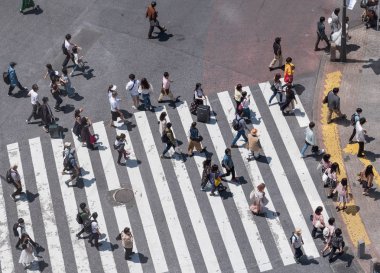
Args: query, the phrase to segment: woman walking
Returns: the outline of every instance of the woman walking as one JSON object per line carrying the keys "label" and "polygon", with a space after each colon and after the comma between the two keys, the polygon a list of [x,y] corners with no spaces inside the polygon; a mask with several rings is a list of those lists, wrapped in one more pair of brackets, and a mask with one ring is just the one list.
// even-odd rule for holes
{"label": "woman walking", "polygon": [[162,112],[159,117],[159,131],[161,136],[162,136],[164,131],[166,128],[167,122],[166,118],[167,114],[166,112]]}
{"label": "woman walking", "polygon": [[250,195],[251,204],[249,208],[254,215],[264,216],[263,211],[265,207],[268,202],[268,200],[265,196],[265,187],[266,187],[264,183],[262,183],[257,186],[256,190],[253,190]]}
{"label": "woman walking", "polygon": [[153,110],[153,108],[151,104],[150,95],[153,91],[153,89],[152,85],[148,82],[146,78],[142,78],[141,81],[139,88],[139,91],[142,95],[144,103],[145,110]]}
{"label": "woman walking", "polygon": [[[125,165],[127,160],[128,160],[129,156],[130,153],[126,151],[125,146],[127,144],[126,139],[126,135],[123,133],[122,133],[118,136],[116,136],[116,139],[114,145],[114,149],[118,151],[118,157],[117,164],[121,165]],[[121,160],[122,156],[124,157],[125,161],[124,163],[121,163]]]}
{"label": "woman walking", "polygon": [[65,66],[62,70],[62,75],[60,79],[60,82],[62,86],[64,86],[66,93],[69,98],[71,98],[75,97],[75,93],[73,87],[71,85],[71,81],[68,75],[68,72],[66,67]]}
{"label": "woman walking", "polygon": [[81,133],[81,137],[84,147],[85,145],[88,149],[95,150],[99,147],[96,147],[95,145],[97,140],[95,136],[96,135],[91,134],[90,129],[90,128],[92,125],[92,124],[91,120],[87,117],[82,117],[81,120],[82,129]]}
{"label": "woman walking", "polygon": [[294,64],[292,63],[292,59],[291,57],[287,57],[286,60],[284,72],[284,80],[286,84],[290,84],[290,86],[292,85],[293,81],[294,72],[295,68]]}
{"label": "woman walking", "polygon": [[373,166],[371,165],[369,165],[365,167],[363,171],[360,172],[359,176],[359,181],[363,188],[363,195],[369,196],[368,195],[369,189],[372,188],[373,184],[374,175],[373,170]]}
{"label": "woman walking", "polygon": [[238,109],[240,104],[242,100],[242,86],[241,84],[237,84],[235,88],[234,98],[236,105],[236,110]]}
{"label": "woman walking", "polygon": [[203,103],[206,99],[204,92],[201,86],[201,83],[196,83],[196,86],[194,92],[193,101],[190,108],[191,113],[195,115],[197,113],[197,109],[199,105],[203,105]]}
{"label": "woman walking", "polygon": [[[338,204],[336,207],[336,209],[337,211],[344,210],[347,208],[346,203],[349,202],[348,198],[347,179],[348,178],[343,178],[334,191],[334,193],[337,192],[338,194]],[[341,209],[341,205],[343,202],[343,206]]]}
{"label": "woman walking", "polygon": [[207,184],[209,181],[209,179],[211,171],[211,159],[207,158],[209,159],[204,160],[203,163],[203,169],[201,181],[201,191],[205,191],[205,188]]}
{"label": "woman walking", "polygon": [[335,225],[334,227],[335,219],[336,218],[332,217],[328,219],[328,223],[324,229],[323,230],[324,243],[325,245],[321,252],[322,256],[324,255],[326,250],[330,248],[331,244],[331,240],[333,235],[335,231]]}
{"label": "woman walking", "polygon": [[133,236],[131,232],[129,227],[127,227],[121,232],[121,236],[122,244],[125,250],[125,260],[129,260],[131,259],[130,255],[134,253],[132,252],[133,246]]}
{"label": "woman walking", "polygon": [[227,189],[221,182],[221,177],[222,173],[219,171],[218,166],[219,165],[213,164],[211,168],[211,171],[209,176],[209,180],[212,186],[210,196],[216,196],[215,194],[215,190],[218,190],[219,194]]}
{"label": "woman walking", "polygon": [[319,228],[321,231],[322,232],[325,226],[324,218],[322,214],[323,208],[320,206],[318,206],[315,211],[313,215],[312,223],[313,225],[312,235],[313,239],[316,239],[316,232],[317,232]]}
{"label": "woman walking", "polygon": [[337,175],[340,174],[340,170],[339,165],[337,162],[334,162],[329,169],[326,170],[327,178],[325,182],[324,183],[324,187],[328,187],[329,189],[329,195],[327,196],[328,198],[332,198],[334,189],[336,188],[337,183],[338,179]]}
{"label": "woman walking", "polygon": [[327,169],[331,167],[332,163],[330,160],[331,156],[330,154],[324,154],[319,164],[318,165],[317,169],[321,169],[322,174],[326,172]]}
{"label": "woman walking", "polygon": [[242,98],[241,103],[238,108],[238,110],[242,110],[243,112],[243,116],[246,122],[249,123],[251,122],[251,111],[249,107],[250,105],[250,93],[248,96],[246,91],[243,91],[242,94]]}
{"label": "woman walking", "polygon": [[271,85],[271,89],[273,92],[273,93],[269,100],[268,105],[270,106],[273,99],[279,94],[279,98],[278,103],[280,104],[282,101],[282,92],[283,94],[282,84],[280,80],[281,76],[281,74],[279,73],[277,73],[274,78],[273,84]]}
{"label": "woman walking", "polygon": [[166,146],[160,157],[163,158],[164,158],[166,153],[172,148],[175,150],[176,144],[177,143],[173,133],[172,128],[171,130],[172,125],[169,121],[166,125],[166,126],[165,130],[164,130],[161,138],[162,142],[166,144]]}
{"label": "woman walking", "polygon": [[32,244],[30,243],[28,239],[26,239],[23,243],[21,247],[22,247],[22,250],[20,255],[19,262],[21,264],[27,269],[33,262],[37,260],[37,258],[35,257]]}
{"label": "woman walking", "polygon": [[288,114],[295,108],[295,103],[297,103],[297,102],[294,91],[292,89],[290,84],[287,84],[286,88],[285,86],[285,102],[282,104],[280,108],[283,114],[285,115],[285,111],[287,115]]}
{"label": "woman walking", "polygon": [[43,126],[44,131],[47,133],[49,132],[49,125],[53,124],[55,121],[53,114],[49,105],[48,104],[48,99],[47,97],[43,97],[42,99],[41,112],[41,118]]}

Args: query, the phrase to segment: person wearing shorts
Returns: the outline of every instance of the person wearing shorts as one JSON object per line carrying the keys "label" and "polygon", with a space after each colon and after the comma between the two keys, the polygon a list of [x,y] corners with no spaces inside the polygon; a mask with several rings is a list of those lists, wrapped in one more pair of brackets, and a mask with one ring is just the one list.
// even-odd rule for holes
{"label": "person wearing shorts", "polygon": [[130,74],[129,77],[129,81],[126,86],[126,90],[129,91],[132,98],[133,104],[132,108],[134,109],[138,109],[140,101],[139,100],[139,94],[138,90],[140,85],[140,81],[136,79],[134,74]]}
{"label": "person wearing shorts", "polygon": [[114,125],[114,122],[116,122],[118,117],[120,117],[124,122],[124,117],[122,113],[119,109],[119,104],[120,100],[121,99],[117,98],[118,93],[115,91],[113,91],[110,99],[111,113],[111,122],[110,126],[115,128],[118,126]]}

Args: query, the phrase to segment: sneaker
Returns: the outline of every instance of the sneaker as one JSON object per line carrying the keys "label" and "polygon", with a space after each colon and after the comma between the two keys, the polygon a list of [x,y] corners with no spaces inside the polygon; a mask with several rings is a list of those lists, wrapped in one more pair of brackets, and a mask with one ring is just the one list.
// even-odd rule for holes
{"label": "sneaker", "polygon": [[26,120],[26,124],[30,124],[30,121],[28,120]]}
{"label": "sneaker", "polygon": [[205,191],[205,188],[202,188],[199,190],[204,191]]}

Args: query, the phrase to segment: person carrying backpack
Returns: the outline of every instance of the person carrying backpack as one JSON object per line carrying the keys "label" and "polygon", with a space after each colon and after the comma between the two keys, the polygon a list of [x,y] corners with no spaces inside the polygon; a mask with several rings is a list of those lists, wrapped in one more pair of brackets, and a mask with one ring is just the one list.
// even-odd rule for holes
{"label": "person carrying backpack", "polygon": [[[116,139],[114,145],[114,149],[117,150],[118,153],[118,157],[117,164],[121,165],[125,165],[127,160],[128,160],[129,156],[130,152],[129,154],[125,149],[126,141],[126,135],[123,133],[122,133],[118,136],[116,136]],[[123,163],[120,162],[122,156],[124,156],[125,162]]]}
{"label": "person carrying backpack", "polygon": [[292,247],[293,247],[294,251],[294,257],[297,264],[301,263],[300,262],[301,257],[304,255],[302,249],[301,249],[303,244],[304,244],[302,237],[302,231],[300,228],[296,228],[296,229],[293,233],[290,239]]}
{"label": "person carrying backpack", "polygon": [[211,168],[211,172],[209,176],[209,180],[212,186],[210,196],[215,196],[215,190],[218,190],[219,193],[226,190],[227,188],[221,182],[221,173],[218,168],[218,165],[214,164],[213,164]]}
{"label": "person carrying backpack", "polygon": [[245,131],[247,128],[246,122],[245,121],[243,117],[243,111],[237,111],[235,118],[232,123],[232,126],[235,131],[237,131],[237,133],[233,140],[231,144],[231,148],[238,148],[238,145],[237,147],[236,143],[239,139],[242,136],[246,143],[247,141],[248,143],[248,139],[245,133]]}
{"label": "person carrying backpack", "polygon": [[231,156],[231,150],[230,148],[226,148],[225,150],[225,154],[221,162],[222,167],[226,169],[226,173],[222,174],[221,177],[230,176],[228,175],[232,174],[232,177],[231,182],[238,182],[238,180],[235,175],[235,172],[234,163]]}
{"label": "person carrying backpack", "polygon": [[81,203],[79,207],[80,207],[81,211],[78,211],[77,216],[77,222],[82,225],[82,228],[79,233],[76,234],[76,237],[79,239],[82,233],[86,232],[86,226],[88,226],[91,220],[91,214],[89,209],[87,208],[85,203]]}
{"label": "person carrying backpack", "polygon": [[164,131],[161,138],[162,142],[166,144],[166,146],[160,157],[163,158],[164,158],[166,153],[168,152],[170,148],[173,148],[175,151],[176,144],[176,140],[174,137],[174,135],[172,129],[171,130],[172,124],[169,122],[168,122]]}
{"label": "person carrying backpack", "polygon": [[329,256],[329,263],[331,263],[333,262],[333,258],[337,250],[339,250],[339,255],[343,254],[344,253],[344,249],[345,243],[342,236],[342,231],[340,228],[336,228],[333,236],[331,240],[331,250]]}
{"label": "person carrying backpack", "polygon": [[206,147],[202,147],[202,143],[200,142],[204,139],[203,138],[200,134],[199,136],[199,131],[196,127],[197,123],[193,121],[189,130],[189,137],[188,152],[188,156],[191,157],[195,154],[193,152],[194,148],[200,153],[206,152]]}
{"label": "person carrying backpack", "polygon": [[353,114],[352,114],[350,122],[353,127],[353,131],[349,139],[349,144],[354,144],[353,139],[355,137],[356,133],[356,123],[360,120],[360,116],[362,112],[362,110],[361,108],[357,108],[355,113]]}
{"label": "person carrying backpack", "polygon": [[21,179],[19,174],[17,170],[18,166],[19,165],[14,164],[7,172],[6,177],[8,183],[13,184],[16,189],[16,191],[9,196],[12,198],[15,202],[16,200],[15,196],[23,194],[22,189]]}

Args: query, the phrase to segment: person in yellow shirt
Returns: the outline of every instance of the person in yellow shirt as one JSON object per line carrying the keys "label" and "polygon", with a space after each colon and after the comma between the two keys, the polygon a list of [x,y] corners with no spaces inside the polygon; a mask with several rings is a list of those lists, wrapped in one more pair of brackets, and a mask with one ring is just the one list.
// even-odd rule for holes
{"label": "person in yellow shirt", "polygon": [[292,64],[292,59],[293,58],[289,57],[286,60],[286,62],[284,72],[284,79],[285,83],[289,83],[292,84],[293,80],[293,78],[295,67],[293,63]]}

